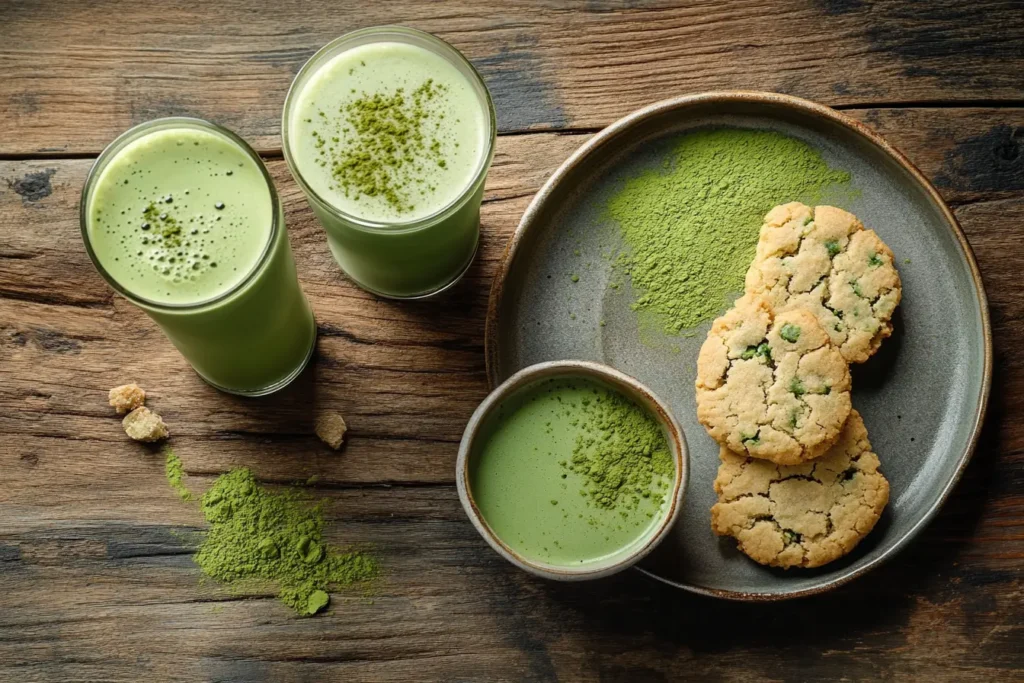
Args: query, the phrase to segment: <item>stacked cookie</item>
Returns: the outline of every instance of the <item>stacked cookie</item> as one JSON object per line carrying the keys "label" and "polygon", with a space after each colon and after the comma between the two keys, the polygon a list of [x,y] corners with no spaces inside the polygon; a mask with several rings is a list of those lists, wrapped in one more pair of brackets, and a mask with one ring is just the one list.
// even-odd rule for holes
{"label": "stacked cookie", "polygon": [[888,500],[889,490],[859,414],[851,407],[849,363],[865,362],[892,332],[891,318],[902,294],[891,250],[853,215],[836,207],[789,203],[769,211],[761,230],[756,255],[746,277],[745,293],[728,312],[714,322],[699,355],[696,388],[698,419],[720,445],[720,469],[714,485],[720,501],[711,509],[714,532],[736,538],[740,550],[759,563],[781,567],[817,567],[845,555],[873,528]]}

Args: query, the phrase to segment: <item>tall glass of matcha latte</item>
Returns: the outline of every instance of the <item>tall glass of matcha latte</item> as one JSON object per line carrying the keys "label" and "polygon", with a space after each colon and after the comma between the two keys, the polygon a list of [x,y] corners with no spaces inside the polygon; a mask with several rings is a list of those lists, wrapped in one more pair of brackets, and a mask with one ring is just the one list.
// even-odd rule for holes
{"label": "tall glass of matcha latte", "polygon": [[96,267],[110,285],[146,312],[160,327],[203,379],[224,392],[254,396],[267,394],[285,386],[300,373],[311,356],[317,334],[312,312],[299,286],[278,197],[262,161],[245,142],[227,130],[196,118],[165,118],[141,124],[121,135],[100,155],[86,182],[81,203],[81,226],[85,245]]}
{"label": "tall glass of matcha latte", "polygon": [[392,298],[416,298],[436,294],[457,282],[472,262],[479,241],[479,214],[485,178],[493,157],[496,125],[493,106],[484,82],[469,62],[453,47],[431,35],[403,27],[377,27],[352,32],[326,45],[307,62],[295,79],[285,102],[282,128],[284,152],[289,166],[325,229],[331,251],[344,272],[359,285],[373,293]]}

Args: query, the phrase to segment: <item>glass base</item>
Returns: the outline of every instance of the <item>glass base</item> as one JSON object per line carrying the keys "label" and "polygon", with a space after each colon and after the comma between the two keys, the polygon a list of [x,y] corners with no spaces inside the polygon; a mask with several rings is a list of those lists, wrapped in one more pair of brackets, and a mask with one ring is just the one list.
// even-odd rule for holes
{"label": "glass base", "polygon": [[362,289],[378,297],[391,300],[404,301],[424,300],[437,297],[458,284],[468,271],[475,261],[479,247],[479,237],[471,256],[464,267],[454,278],[438,288],[427,293],[405,296],[390,294],[379,291],[362,283],[346,271],[335,257],[335,261],[349,280]]}
{"label": "glass base", "polygon": [[316,323],[314,318],[314,335],[310,346],[304,359],[294,371],[284,378],[266,387],[250,391],[226,388],[210,380],[196,370],[196,374],[206,383],[219,391],[234,395],[253,398],[265,396],[281,390],[298,378],[306,368],[311,360],[315,351],[318,334]]}

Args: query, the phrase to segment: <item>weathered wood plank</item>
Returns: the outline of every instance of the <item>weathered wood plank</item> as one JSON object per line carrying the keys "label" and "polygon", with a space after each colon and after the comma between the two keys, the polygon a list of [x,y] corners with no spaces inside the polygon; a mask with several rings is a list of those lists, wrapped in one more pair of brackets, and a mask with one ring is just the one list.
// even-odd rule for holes
{"label": "weathered wood plank", "polygon": [[[0,445],[0,455],[19,473],[23,459],[51,458],[53,437],[72,438],[86,450],[103,449],[124,457],[132,451],[120,436],[104,398],[107,387],[133,379],[148,387],[177,437],[187,443],[216,445],[201,458],[185,460],[191,472],[219,472],[231,466],[268,460],[276,465],[263,474],[277,480],[306,479],[314,466],[326,480],[340,482],[450,482],[457,442],[468,415],[483,396],[482,321],[493,267],[530,196],[545,178],[585,137],[550,134],[502,136],[483,211],[484,236],[480,259],[463,284],[444,301],[400,305],[373,298],[347,282],[332,261],[318,225],[280,159],[269,163],[282,196],[304,290],[310,297],[321,328],[320,353],[314,370],[284,394],[257,403],[224,396],[206,387],[143,314],[111,291],[95,272],[81,244],[77,216],[78,195],[91,160],[0,162],[0,221],[0,375],[0,432],[19,437],[17,442]],[[862,115],[907,152],[952,200],[968,202],[1019,196],[1024,188],[1024,156],[985,179],[972,172],[1015,142],[1011,133],[1024,122],[1024,110],[928,110],[870,110]],[[1011,249],[1018,221],[998,214],[977,219],[979,207],[963,206],[963,215],[991,285],[995,315],[1012,321],[1023,302],[1012,298],[1001,315],[997,296],[1010,291],[1021,258]],[[311,404],[328,405],[345,414],[353,431],[344,457],[327,456],[311,433]],[[47,171],[44,196],[18,194],[17,184]]]}
{"label": "weathered wood plank", "polygon": [[[572,586],[538,580],[513,568],[491,551],[467,524],[451,487],[318,491],[329,498],[330,540],[340,544],[373,543],[387,571],[372,600],[336,596],[330,612],[309,621],[293,617],[265,591],[244,599],[199,581],[189,556],[201,518],[195,506],[181,504],[163,483],[156,463],[150,477],[132,500],[110,502],[134,507],[133,521],[31,519],[26,527],[0,532],[0,555],[4,588],[0,593],[0,677],[9,680],[136,680],[144,674],[156,680],[286,681],[345,677],[355,680],[743,680],[762,679],[834,680],[840,671],[845,680],[1014,680],[1022,661],[1016,647],[1024,629],[1020,605],[1021,534],[1013,529],[989,524],[977,532],[971,524],[983,514],[984,496],[958,497],[939,523],[902,558],[849,587],[816,600],[766,606],[729,604],[688,596],[631,574],[611,581]],[[983,495],[975,480],[983,468],[973,467],[965,490]],[[85,476],[87,462],[74,468]]]}
{"label": "weathered wood plank", "polygon": [[[1024,660],[1019,644],[1024,634],[1024,421],[1024,359],[1016,350],[1024,331],[1020,226],[1024,224],[1024,155],[1020,155],[1022,109],[893,109],[854,112],[907,152],[953,203],[980,261],[992,307],[997,369],[990,415],[977,456],[940,517],[907,552],[853,585],[817,599],[767,606],[726,604],[685,595],[633,575],[587,585],[560,585],[536,580],[506,564],[479,539],[461,512],[451,481],[457,439],[471,410],[486,391],[482,362],[482,318],[493,268],[532,191],[585,136],[535,134],[502,137],[484,208],[484,245],[471,277],[445,301],[408,305],[378,301],[349,284],[334,267],[319,229],[280,159],[269,162],[283,199],[302,282],[321,324],[321,355],[315,370],[284,395],[259,402],[229,398],[203,386],[150,322],[96,276],[80,243],[76,202],[90,160],[0,161],[0,605],[0,681],[153,680],[284,681],[319,680],[725,680],[1019,680]],[[197,508],[179,502],[164,480],[160,455],[124,440],[104,398],[109,385],[131,378],[144,383],[175,431],[174,444],[198,490],[230,466],[251,465],[262,479],[283,483],[320,475],[318,493],[328,498],[329,533],[336,544],[373,543],[388,572],[375,598],[336,599],[330,613],[311,620],[296,619],[266,593],[242,600],[200,580],[189,556],[202,521]],[[341,455],[323,449],[308,430],[311,403],[339,408],[352,426],[352,441]]]}
{"label": "weathered wood plank", "polygon": [[228,125],[263,150],[278,149],[280,116],[286,90],[299,67],[316,49],[342,33],[371,24],[400,23],[436,33],[466,52],[488,80],[504,130],[600,127],[642,105],[676,94],[715,89],[767,89],[846,106],[894,103],[997,101],[1024,101],[1024,13],[1014,0],[985,0],[965,5],[957,0],[935,0],[924,11],[919,3],[860,0],[706,0],[681,4],[653,0],[576,3],[511,1],[496,5],[478,0],[440,5],[428,0],[340,4],[327,0],[282,0],[257,7],[244,0],[222,0],[212,3],[67,0],[56,9],[52,4],[12,0],[0,6],[4,39],[0,43],[0,117],[6,122],[0,155],[96,153],[119,132],[144,120],[172,114],[198,115]]}
{"label": "weathered wood plank", "polygon": [[[246,401],[222,395],[203,384],[144,314],[113,293],[93,268],[81,243],[77,214],[78,195],[92,161],[0,162],[0,196],[0,435],[0,458],[19,473],[17,463],[54,456],[53,436],[72,439],[84,449],[128,454],[105,400],[107,387],[136,380],[153,393],[153,403],[168,421],[177,440],[218,443],[207,457],[187,463],[191,470],[213,472],[275,455],[280,468],[265,474],[283,480],[306,479],[311,463],[320,463],[321,475],[334,481],[451,481],[456,446],[466,418],[486,393],[482,348],[483,319],[493,267],[529,198],[556,163],[579,144],[575,135],[503,137],[490,180],[482,220],[484,226],[480,257],[464,282],[444,300],[402,305],[370,297],[346,280],[334,264],[321,230],[281,160],[269,163],[282,196],[302,283],[320,326],[319,353],[313,369],[286,391],[265,401]],[[329,406],[345,414],[352,438],[343,457],[329,457],[311,432],[313,406]],[[47,196],[27,198],[13,189],[20,178],[56,168],[47,179]],[[31,471],[26,471],[23,493],[31,497]],[[527,173],[524,159],[545,158]]]}

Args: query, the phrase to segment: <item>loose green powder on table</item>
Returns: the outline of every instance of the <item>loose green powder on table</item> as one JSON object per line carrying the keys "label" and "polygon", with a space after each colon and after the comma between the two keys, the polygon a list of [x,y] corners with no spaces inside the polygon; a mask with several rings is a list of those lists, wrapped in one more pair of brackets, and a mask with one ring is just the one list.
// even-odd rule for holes
{"label": "loose green powder on table", "polygon": [[211,527],[194,560],[207,576],[223,583],[243,585],[266,581],[277,586],[281,600],[301,614],[314,614],[328,604],[327,589],[345,587],[372,580],[378,573],[378,564],[370,556],[357,552],[340,553],[329,547],[324,540],[323,503],[313,503],[292,488],[273,492],[259,485],[250,469],[242,468],[223,474],[202,497],[202,511]]}
{"label": "loose green powder on table", "polygon": [[563,463],[563,467],[582,476],[587,483],[583,492],[596,506],[612,509],[635,509],[642,498],[653,498],[657,503],[674,476],[674,463],[664,434],[660,426],[647,411],[622,394],[605,389],[595,389],[592,397],[581,399],[581,406],[568,406],[566,415],[573,415],[573,411],[580,410],[579,425],[581,432],[577,437],[571,458]]}
{"label": "loose green powder on table", "polygon": [[169,484],[184,502],[192,499],[192,493],[185,485],[183,481],[185,476],[183,465],[179,457],[169,447],[164,450],[166,456],[165,465],[165,474]]}
{"label": "loose green powder on table", "polygon": [[[240,587],[264,584],[276,585],[281,600],[302,615],[313,615],[329,604],[328,589],[368,583],[379,574],[378,565],[372,557],[360,552],[339,553],[326,544],[323,535],[322,503],[314,503],[293,488],[273,492],[259,485],[250,469],[235,469],[219,477],[201,499],[202,510],[210,528],[193,560],[206,576],[226,584]],[[166,449],[166,475],[169,483],[184,501],[193,496],[183,482],[184,474],[181,461],[170,449]]]}
{"label": "loose green powder on table", "polygon": [[829,168],[818,151],[801,141],[775,132],[730,128],[695,131],[684,136],[677,145],[672,158],[663,169],[646,171],[628,181],[608,202],[608,216],[618,223],[627,248],[614,259],[615,268],[629,276],[639,296],[632,307],[639,312],[653,314],[663,330],[671,335],[714,318],[728,302],[731,295],[742,290],[746,272],[754,255],[760,227],[767,212],[775,205],[792,201],[817,203],[827,187],[849,182],[849,173]]}

